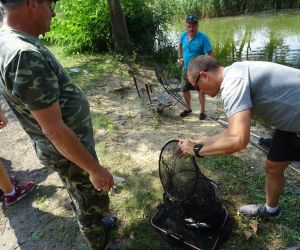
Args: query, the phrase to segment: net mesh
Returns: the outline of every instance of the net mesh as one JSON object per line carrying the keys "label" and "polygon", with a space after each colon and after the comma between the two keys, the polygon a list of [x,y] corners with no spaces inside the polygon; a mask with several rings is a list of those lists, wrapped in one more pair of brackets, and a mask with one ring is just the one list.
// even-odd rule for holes
{"label": "net mesh", "polygon": [[164,196],[173,207],[176,215],[185,218],[192,218],[192,222],[199,221],[204,221],[209,217],[212,210],[216,205],[215,191],[211,181],[202,174],[196,162],[194,157],[188,157],[180,158],[178,154],[180,151],[178,144],[178,140],[173,140],[166,143],[161,152],[159,162],[159,172],[162,185],[164,189]]}

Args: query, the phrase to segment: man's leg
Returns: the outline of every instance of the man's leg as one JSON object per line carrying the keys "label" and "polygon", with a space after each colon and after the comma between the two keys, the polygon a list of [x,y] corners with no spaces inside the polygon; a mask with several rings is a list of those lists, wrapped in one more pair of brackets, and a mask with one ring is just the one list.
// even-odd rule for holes
{"label": "man's leg", "polygon": [[185,101],[186,105],[186,109],[187,111],[191,110],[191,96],[190,91],[185,91],[187,92],[183,92],[183,94]]}
{"label": "man's leg", "polygon": [[34,183],[32,182],[31,181],[21,185],[17,185],[16,182],[15,178],[9,176],[1,160],[0,163],[0,201],[4,200],[6,206],[10,206],[14,204],[20,200],[28,194],[30,190],[32,190],[34,186]]}
{"label": "man's leg", "polygon": [[205,95],[202,91],[198,91],[198,97],[200,105],[200,114],[199,118],[200,120],[204,120],[206,119],[205,108]]}
{"label": "man's leg", "polygon": [[264,164],[265,174],[265,181],[266,203],[263,205],[257,205],[253,204],[244,206],[240,208],[240,213],[244,215],[251,216],[269,217],[270,218],[280,216],[279,201],[280,196],[283,191],[285,183],[284,175],[284,171],[288,166],[291,161],[300,161],[300,139],[295,133],[278,130],[276,129],[274,132],[271,143],[271,146],[268,152],[267,159]]}
{"label": "man's leg", "polygon": [[265,172],[266,176],[265,181],[266,205],[271,206],[269,207],[274,207],[278,206],[279,202],[279,198],[283,191],[285,184],[284,171],[288,166],[290,162],[284,161],[286,162],[277,162],[271,161],[267,159],[264,164]]}
{"label": "man's leg", "polygon": [[1,160],[0,163],[0,188],[3,192],[4,193],[9,193],[13,191],[13,186],[11,182],[10,178]]}
{"label": "man's leg", "polygon": [[193,89],[189,82],[187,78],[187,73],[188,72],[184,71],[184,75],[182,84],[181,89],[182,90],[185,102],[186,105],[185,110],[180,113],[180,117],[185,117],[192,112],[191,107],[191,97],[190,90],[192,90]]}
{"label": "man's leg", "polygon": [[185,110],[180,113],[180,117],[185,117],[192,112],[191,107],[191,95],[189,91],[183,91],[183,94],[186,106]]}
{"label": "man's leg", "polygon": [[76,214],[76,216],[79,226],[81,232],[92,248],[93,249],[104,249],[107,244],[107,236],[102,224],[103,213],[107,213],[109,205],[109,200],[108,193],[104,191],[99,191],[94,188],[89,180],[88,174],[83,171],[78,167],[71,163],[67,165],[54,167],[58,173],[72,201],[73,208]]}

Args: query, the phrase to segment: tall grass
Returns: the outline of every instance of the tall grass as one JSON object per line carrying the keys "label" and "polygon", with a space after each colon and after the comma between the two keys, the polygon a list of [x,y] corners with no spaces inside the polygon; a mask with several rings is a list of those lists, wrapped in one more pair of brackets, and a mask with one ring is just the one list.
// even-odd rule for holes
{"label": "tall grass", "polygon": [[180,14],[193,13],[197,14],[202,17],[215,17],[233,15],[245,13],[261,11],[268,10],[272,10],[291,9],[300,7],[300,0],[287,0],[283,1],[277,0],[267,0],[263,1],[259,0],[176,0],[172,1],[166,0],[155,0],[157,5],[165,12],[171,14]]}

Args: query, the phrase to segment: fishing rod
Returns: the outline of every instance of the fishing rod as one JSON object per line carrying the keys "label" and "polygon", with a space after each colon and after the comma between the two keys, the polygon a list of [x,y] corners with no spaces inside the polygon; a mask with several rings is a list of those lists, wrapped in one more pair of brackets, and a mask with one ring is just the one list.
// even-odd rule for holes
{"label": "fishing rod", "polygon": [[[212,117],[212,116],[207,114],[207,117],[223,126],[223,127],[227,128],[228,126],[228,122],[225,121],[221,119],[217,119]],[[268,150],[258,144],[253,142],[254,141],[249,140],[251,144],[260,149],[266,153],[268,152]],[[260,140],[265,140],[265,138],[259,136],[251,132],[250,131],[250,135]],[[300,171],[292,166],[290,165],[287,166],[290,168],[299,174],[300,174]]]}
{"label": "fishing rod", "polygon": [[[219,123],[223,126],[227,128],[228,124],[229,123],[221,119],[214,119],[208,115],[210,119],[211,119],[218,122]],[[259,139],[266,139],[264,138],[259,136],[251,132],[250,131],[250,135],[251,135],[256,138]]]}

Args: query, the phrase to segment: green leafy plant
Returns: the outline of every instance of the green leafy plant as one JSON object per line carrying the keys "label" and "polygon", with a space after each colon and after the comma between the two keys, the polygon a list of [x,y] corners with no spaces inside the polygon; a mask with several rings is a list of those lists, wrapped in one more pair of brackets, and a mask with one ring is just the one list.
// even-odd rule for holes
{"label": "green leafy plant", "polygon": [[[50,41],[55,42],[64,47],[66,51],[74,53],[81,52],[88,52],[90,53],[104,51],[112,49],[113,45],[109,11],[107,1],[101,0],[61,0],[57,9],[58,14],[52,25],[52,31],[46,36]],[[161,28],[164,22],[164,15],[156,11],[154,7],[150,5],[151,0],[122,0],[122,6],[127,24],[128,31],[135,50],[141,53],[152,53],[155,39],[156,39],[157,33],[161,32]]]}
{"label": "green leafy plant", "polygon": [[51,40],[65,47],[66,50],[70,52],[95,52],[107,49],[110,34],[109,15],[106,1],[90,0],[82,1],[84,0],[61,0],[59,3],[60,10],[52,25],[52,31],[46,36]]}
{"label": "green leafy plant", "polygon": [[203,17],[214,17],[221,16],[234,15],[251,12],[266,10],[276,10],[294,8],[299,8],[299,0],[285,0],[287,1],[269,0],[264,1],[258,0],[178,0],[174,1],[162,0],[155,0],[155,5],[159,6],[163,11],[172,15],[176,14],[180,14],[195,13]]}

